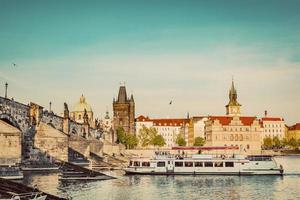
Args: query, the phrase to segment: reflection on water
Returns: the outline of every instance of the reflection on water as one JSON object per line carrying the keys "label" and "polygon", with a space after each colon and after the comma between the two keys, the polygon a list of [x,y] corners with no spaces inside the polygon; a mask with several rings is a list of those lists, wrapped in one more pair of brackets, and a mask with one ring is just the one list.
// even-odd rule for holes
{"label": "reflection on water", "polygon": [[83,199],[133,199],[141,199],[145,200],[156,199],[223,199],[286,199],[300,199],[300,156],[292,156],[290,157],[277,157],[276,161],[284,166],[286,173],[295,175],[279,176],[189,176],[123,176],[123,171],[115,171],[111,173],[119,179],[91,182],[58,182],[58,173],[35,173],[25,174],[24,183],[30,185],[36,185],[42,190],[51,193],[66,197],[70,196],[74,199],[82,200]]}

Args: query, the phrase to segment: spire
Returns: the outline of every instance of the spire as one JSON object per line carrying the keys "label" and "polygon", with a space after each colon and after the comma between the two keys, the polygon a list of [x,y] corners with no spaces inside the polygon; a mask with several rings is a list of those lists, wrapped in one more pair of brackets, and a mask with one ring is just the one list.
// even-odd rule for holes
{"label": "spire", "polygon": [[130,101],[133,102],[134,102],[134,98],[132,93],[131,96]]}
{"label": "spire", "polygon": [[108,110],[107,109],[105,119],[110,119]]}
{"label": "spire", "polygon": [[238,104],[237,101],[237,92],[234,86],[234,82],[232,78],[232,83],[231,88],[229,92],[229,104]]}
{"label": "spire", "polygon": [[117,103],[126,103],[127,99],[126,87],[124,86],[120,86],[118,97],[117,101],[119,102]]}
{"label": "spire", "polygon": [[84,98],[83,93],[80,98],[80,103],[85,103],[85,96]]}

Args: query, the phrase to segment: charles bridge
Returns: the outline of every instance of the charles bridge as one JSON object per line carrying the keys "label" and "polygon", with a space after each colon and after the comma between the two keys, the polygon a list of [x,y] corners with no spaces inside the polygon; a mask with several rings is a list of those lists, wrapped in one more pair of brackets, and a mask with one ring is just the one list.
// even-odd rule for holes
{"label": "charles bridge", "polygon": [[106,141],[102,137],[102,131],[99,125],[96,124],[95,128],[90,126],[87,120],[86,120],[81,124],[70,119],[68,106],[65,102],[64,107],[64,112],[63,116],[59,116],[37,104],[31,102],[30,104],[26,105],[11,99],[0,97],[0,119],[9,124],[15,127],[21,131],[22,159],[22,163],[39,163],[48,162],[54,160],[72,161],[79,160],[87,160],[91,161],[103,158],[103,155],[116,154],[120,153],[120,146],[116,144],[112,144]]}

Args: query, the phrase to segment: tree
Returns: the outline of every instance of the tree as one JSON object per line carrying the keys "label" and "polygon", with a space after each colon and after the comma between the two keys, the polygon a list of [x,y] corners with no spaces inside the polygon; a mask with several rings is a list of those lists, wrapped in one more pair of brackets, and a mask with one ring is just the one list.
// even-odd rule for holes
{"label": "tree", "polygon": [[178,144],[180,146],[186,146],[186,142],[182,135],[183,134],[178,134],[177,138],[176,139],[176,144]]}
{"label": "tree", "polygon": [[157,136],[157,130],[155,128],[151,127],[152,128],[148,128],[144,126],[143,127],[139,132],[139,135],[138,136],[139,142],[143,148],[144,147],[150,145],[154,144],[153,143],[154,138]]}
{"label": "tree", "polygon": [[125,141],[125,145],[127,149],[131,149],[137,146],[138,142],[138,137],[137,139],[136,135],[132,134],[127,134],[125,138],[126,138]]}
{"label": "tree", "polygon": [[163,146],[166,144],[165,140],[162,135],[156,135],[154,139],[153,140],[153,145],[156,146],[162,147]]}
{"label": "tree", "polygon": [[271,137],[267,137],[263,139],[263,146],[268,149],[272,148],[273,146],[273,142]]}
{"label": "tree", "polygon": [[201,137],[196,137],[194,142],[194,146],[203,146],[205,143],[205,139]]}
{"label": "tree", "polygon": [[123,127],[119,126],[116,131],[117,135],[117,143],[125,144],[126,142],[126,135],[125,131]]}
{"label": "tree", "polygon": [[282,147],[281,146],[281,143],[278,137],[279,136],[275,136],[273,139],[273,147],[278,148]]}
{"label": "tree", "polygon": [[289,146],[294,149],[297,149],[298,147],[298,143],[295,138],[291,138],[288,142],[288,146]]}

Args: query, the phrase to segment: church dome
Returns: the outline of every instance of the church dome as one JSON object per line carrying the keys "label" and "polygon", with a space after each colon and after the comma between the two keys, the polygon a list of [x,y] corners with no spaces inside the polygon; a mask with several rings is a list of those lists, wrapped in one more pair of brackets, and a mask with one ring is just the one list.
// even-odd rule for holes
{"label": "church dome", "polygon": [[77,103],[75,105],[73,109],[73,112],[84,112],[85,109],[88,112],[92,112],[92,108],[91,107],[86,101],[85,97],[83,95],[80,97],[80,101]]}

